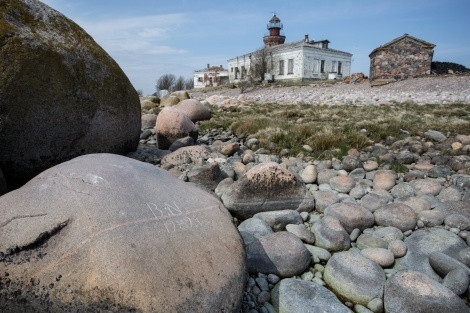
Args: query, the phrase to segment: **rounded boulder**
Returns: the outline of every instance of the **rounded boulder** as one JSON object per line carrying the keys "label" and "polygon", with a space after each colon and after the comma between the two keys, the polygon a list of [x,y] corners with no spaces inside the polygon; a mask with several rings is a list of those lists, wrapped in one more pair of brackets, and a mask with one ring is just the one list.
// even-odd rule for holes
{"label": "rounded boulder", "polygon": [[136,149],[139,142],[141,123],[141,109],[138,94],[120,67],[83,29],[66,17],[39,1],[25,0],[3,0],[0,9],[0,99],[0,166],[3,170],[10,189],[18,188],[39,173],[55,165],[81,155],[101,152],[125,154]]}
{"label": "rounded boulder", "polygon": [[385,312],[390,313],[438,313],[445,312],[466,313],[470,312],[470,309],[461,298],[460,298],[449,289],[422,273],[406,270],[408,271],[401,271],[393,275],[387,282],[385,286],[384,299]]}
{"label": "rounded boulder", "polygon": [[367,304],[375,298],[381,298],[383,294],[383,288],[386,278],[384,270],[376,263],[363,256],[360,253],[347,251],[337,253],[332,256],[325,267],[323,277],[329,289],[333,291],[336,295],[346,301],[367,306]]}
{"label": "rounded boulder", "polygon": [[301,181],[297,179],[295,175],[274,162],[269,162],[265,163],[261,163],[253,167],[248,171],[238,180],[228,188],[221,198],[224,204],[231,213],[239,218],[244,219],[251,217],[255,214],[260,212],[284,210],[295,210],[299,212],[308,211],[312,211],[314,206],[314,201],[312,195]]}
{"label": "rounded boulder", "polygon": [[299,238],[288,232],[282,231],[265,235],[257,239],[247,247],[247,266],[249,272],[255,274],[259,273],[270,274],[274,274],[280,277],[289,277],[302,274],[309,265],[311,261],[311,254]]}
{"label": "rounded boulder", "polygon": [[180,111],[170,107],[166,107],[158,114],[156,122],[155,131],[156,131],[158,148],[161,149],[168,149],[172,143],[181,138],[188,137],[186,136],[192,137],[195,142],[198,136],[198,130],[194,123],[185,114]]}
{"label": "rounded boulder", "polygon": [[172,107],[182,112],[188,116],[191,121],[195,123],[199,121],[209,120],[211,117],[211,113],[210,109],[203,105],[196,99],[185,99]]}
{"label": "rounded boulder", "polygon": [[395,227],[403,231],[412,230],[416,225],[417,221],[417,217],[415,212],[408,206],[404,204],[400,203],[394,203],[386,205],[386,206],[375,211],[374,214],[376,224],[380,226],[390,226]]}
{"label": "rounded boulder", "polygon": [[146,163],[111,154],[93,154],[76,158],[45,171],[20,188],[0,198],[0,254],[4,262],[0,262],[0,272],[7,273],[11,284],[3,287],[0,307],[7,312],[104,312],[112,308],[117,311],[158,312],[233,312],[240,308],[245,280],[245,257],[242,240],[228,213],[218,200],[200,189],[182,182],[163,170]]}
{"label": "rounded boulder", "polygon": [[361,231],[374,225],[374,215],[370,211],[359,205],[354,203],[348,203],[344,202],[342,203],[337,203],[333,204],[326,208],[325,212],[324,212],[326,216],[332,216],[337,218],[341,223],[345,230],[350,234],[355,228],[359,228]]}

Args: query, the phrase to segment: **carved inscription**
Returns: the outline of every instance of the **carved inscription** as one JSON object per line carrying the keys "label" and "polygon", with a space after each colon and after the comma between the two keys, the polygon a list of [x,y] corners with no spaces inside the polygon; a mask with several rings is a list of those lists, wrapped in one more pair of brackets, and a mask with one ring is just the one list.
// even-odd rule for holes
{"label": "carved inscription", "polygon": [[188,230],[202,226],[203,226],[203,222],[196,214],[202,211],[206,211],[213,208],[217,208],[217,206],[202,209],[193,211],[187,211],[184,207],[180,207],[176,202],[170,203],[165,203],[158,205],[154,203],[146,203],[147,208],[155,219],[158,225],[163,224],[164,231],[168,233],[175,233],[175,232]]}

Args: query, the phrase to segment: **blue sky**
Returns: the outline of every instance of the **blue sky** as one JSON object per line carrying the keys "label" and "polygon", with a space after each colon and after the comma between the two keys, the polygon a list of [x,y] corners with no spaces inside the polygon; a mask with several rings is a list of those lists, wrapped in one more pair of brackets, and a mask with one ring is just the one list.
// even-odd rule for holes
{"label": "blue sky", "polygon": [[470,0],[257,0],[225,1],[193,0],[42,0],[76,22],[82,27],[118,62],[130,79],[136,89],[142,89],[147,95],[153,92],[157,77],[166,73],[191,77],[194,70],[204,68],[207,63],[227,66],[227,59],[263,47],[262,37],[267,32],[266,24],[274,11],[282,21],[287,42],[302,40],[307,33],[314,40],[329,39],[331,48],[353,53],[352,72],[369,72],[369,53],[378,46],[406,33],[436,44],[434,60],[455,62],[470,67]]}

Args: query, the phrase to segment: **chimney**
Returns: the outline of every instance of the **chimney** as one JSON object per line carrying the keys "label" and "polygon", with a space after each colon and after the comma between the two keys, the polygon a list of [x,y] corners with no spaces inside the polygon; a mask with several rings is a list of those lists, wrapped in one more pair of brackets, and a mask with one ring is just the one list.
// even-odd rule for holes
{"label": "chimney", "polygon": [[207,64],[207,69],[211,68],[210,67],[210,64]]}
{"label": "chimney", "polygon": [[309,36],[307,33],[305,36],[305,42],[308,43],[309,41]]}

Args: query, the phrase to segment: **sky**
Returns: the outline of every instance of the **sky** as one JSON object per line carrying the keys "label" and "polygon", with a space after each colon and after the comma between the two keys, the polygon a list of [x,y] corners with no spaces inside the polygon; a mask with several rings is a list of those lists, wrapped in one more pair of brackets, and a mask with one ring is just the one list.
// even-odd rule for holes
{"label": "sky", "polygon": [[205,0],[41,0],[80,25],[117,61],[136,89],[148,94],[154,93],[156,80],[163,74],[170,73],[187,78],[192,77],[193,71],[204,68],[207,64],[227,66],[227,59],[254,51],[263,46],[262,38],[267,32],[266,25],[274,11],[284,24],[285,43],[302,40],[307,33],[311,40],[329,39],[331,48],[352,53],[352,72],[362,72],[369,75],[369,54],[373,49],[406,33],[435,44],[434,60],[453,62],[470,67],[470,0],[269,0],[241,0],[237,1]]}

